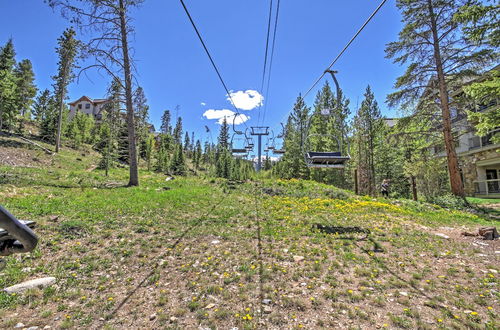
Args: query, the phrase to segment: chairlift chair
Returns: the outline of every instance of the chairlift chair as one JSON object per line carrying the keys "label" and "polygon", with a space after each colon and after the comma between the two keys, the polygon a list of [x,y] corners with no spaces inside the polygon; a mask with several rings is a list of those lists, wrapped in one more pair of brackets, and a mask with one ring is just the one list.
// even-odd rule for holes
{"label": "chairlift chair", "polygon": [[[345,132],[342,121],[340,124],[341,130],[340,138],[334,135],[328,134],[309,134],[305,140],[304,146],[304,155],[307,166],[311,168],[344,168],[347,161],[350,161],[350,144]],[[311,150],[310,145],[310,138],[316,136],[331,137],[336,141],[338,148],[334,151],[319,151]],[[337,105],[341,104],[341,97],[339,84],[334,74],[336,71],[326,70],[331,74],[337,89]],[[331,109],[321,109],[320,115],[325,117],[330,116],[332,112]],[[342,139],[346,139],[347,149],[347,154],[343,154]],[[309,117],[308,130],[313,119],[314,113]]]}
{"label": "chairlift chair", "polygon": [[[241,134],[234,133],[232,136],[231,141],[231,151],[232,155],[237,157],[239,156],[243,156],[243,157],[247,155],[249,151],[246,147],[246,138],[238,138],[237,136]],[[239,144],[241,145],[236,146],[238,141],[243,141],[243,145],[242,147],[240,142]]]}
{"label": "chairlift chair", "polygon": [[[38,238],[32,230],[35,225],[35,221],[23,221],[17,219],[0,205],[0,256],[6,256],[17,253],[26,253],[34,250],[38,242]],[[4,268],[6,264],[1,258],[0,261],[0,270]]]}

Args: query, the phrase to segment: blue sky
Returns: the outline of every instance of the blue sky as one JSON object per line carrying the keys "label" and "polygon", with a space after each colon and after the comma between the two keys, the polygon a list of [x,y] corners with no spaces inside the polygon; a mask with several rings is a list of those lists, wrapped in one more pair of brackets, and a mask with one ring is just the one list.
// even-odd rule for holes
{"label": "blue sky", "polygon": [[[158,129],[162,111],[179,106],[179,115],[183,117],[185,129],[196,132],[198,138],[207,139],[203,125],[208,125],[214,133],[218,128],[217,119],[208,119],[202,115],[209,110],[234,110],[231,105],[181,6],[179,1],[147,0],[134,14],[135,37],[131,40],[137,68],[137,80],[144,89],[150,106],[150,120]],[[341,1],[323,0],[304,1],[282,0],[281,4],[269,96],[262,101],[267,105],[264,124],[278,129],[299,94],[307,90],[377,6],[380,1],[368,0]],[[187,5],[211,52],[229,89],[244,97],[243,91],[260,89],[264,55],[269,1],[185,0]],[[370,83],[384,115],[396,116],[395,109],[388,109],[384,103],[385,95],[391,92],[396,77],[402,73],[402,69],[384,57],[384,48],[388,42],[396,40],[402,25],[394,0],[389,0],[333,68],[339,72],[337,76],[342,88],[351,102],[351,111],[355,112],[356,104],[361,102],[366,85]],[[57,39],[69,23],[40,0],[0,0],[0,10],[3,14],[0,23],[0,46],[13,37],[18,60],[26,58],[32,60],[39,89],[50,88],[57,66],[57,59],[54,51]],[[96,98],[104,98],[109,77],[89,71],[88,78],[84,76],[69,86],[70,101],[84,95]],[[259,112],[262,119],[264,106],[250,110],[240,110],[249,118],[248,125],[256,125]],[[325,78],[305,100],[310,106]]]}

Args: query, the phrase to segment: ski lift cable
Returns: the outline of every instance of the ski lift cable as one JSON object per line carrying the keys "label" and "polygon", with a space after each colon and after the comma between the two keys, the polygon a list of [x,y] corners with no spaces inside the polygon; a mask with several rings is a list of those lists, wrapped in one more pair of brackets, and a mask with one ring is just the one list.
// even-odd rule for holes
{"label": "ski lift cable", "polygon": [[[265,50],[264,61],[262,76],[260,89],[260,93],[262,93],[263,92],[266,73],[268,54],[271,25],[272,16],[273,0],[270,0],[269,12],[268,19],[267,27],[266,42]],[[257,122],[259,125],[260,121],[261,109],[261,105],[259,105],[258,118]]]}
{"label": "ski lift cable", "polygon": [[[197,36],[201,43],[214,69],[227,94],[234,109],[235,109],[238,116],[242,115],[237,108],[229,90],[215,62],[206,45],[193,19],[183,0],[179,0],[187,16],[197,35]],[[246,123],[247,122],[243,122],[247,128],[248,127]]]}
{"label": "ski lift cable", "polygon": [[262,122],[264,122],[266,113],[267,107],[268,102],[267,102],[269,94],[269,89],[272,71],[273,60],[275,47],[276,35],[277,28],[278,24],[278,20],[280,7],[280,0],[277,0],[277,6],[275,16],[274,28],[272,41],[271,52],[269,68],[268,73],[267,85],[265,94],[265,98],[266,102],[264,106]]}
{"label": "ski lift cable", "polygon": [[[387,1],[388,0],[382,0],[378,6],[372,13],[349,41],[339,54],[338,54],[330,64],[316,80],[312,85],[307,91],[307,92],[300,97],[304,99],[312,90],[318,83],[340,58],[350,46],[352,43],[363,30],[366,26],[373,18]],[[284,116],[282,122],[286,120],[289,115],[291,111]]]}
{"label": "ski lift cable", "polygon": [[379,5],[374,11],[368,18],[361,27],[351,39],[337,56],[330,64],[327,68],[318,78],[313,84],[307,91],[304,95],[303,98],[305,98],[317,84],[324,76],[333,66],[344,53],[347,49],[362,31],[371,20],[377,13],[381,8],[387,1],[388,0],[382,0],[382,1]]}

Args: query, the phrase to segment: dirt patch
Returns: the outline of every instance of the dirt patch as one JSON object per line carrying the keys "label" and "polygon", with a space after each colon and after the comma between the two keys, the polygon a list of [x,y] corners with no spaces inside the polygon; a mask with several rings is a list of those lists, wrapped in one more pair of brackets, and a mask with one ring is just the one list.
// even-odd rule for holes
{"label": "dirt patch", "polygon": [[0,166],[25,167],[42,167],[51,165],[52,161],[52,156],[46,155],[43,151],[33,150],[23,147],[22,143],[19,143],[20,147],[10,147],[0,146]]}

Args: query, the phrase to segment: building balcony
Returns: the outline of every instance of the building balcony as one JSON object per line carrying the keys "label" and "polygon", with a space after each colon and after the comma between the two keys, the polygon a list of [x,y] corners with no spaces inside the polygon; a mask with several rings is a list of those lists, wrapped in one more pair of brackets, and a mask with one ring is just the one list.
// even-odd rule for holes
{"label": "building balcony", "polygon": [[475,196],[478,197],[496,198],[500,197],[500,179],[492,179],[490,180],[474,181],[475,189]]}

